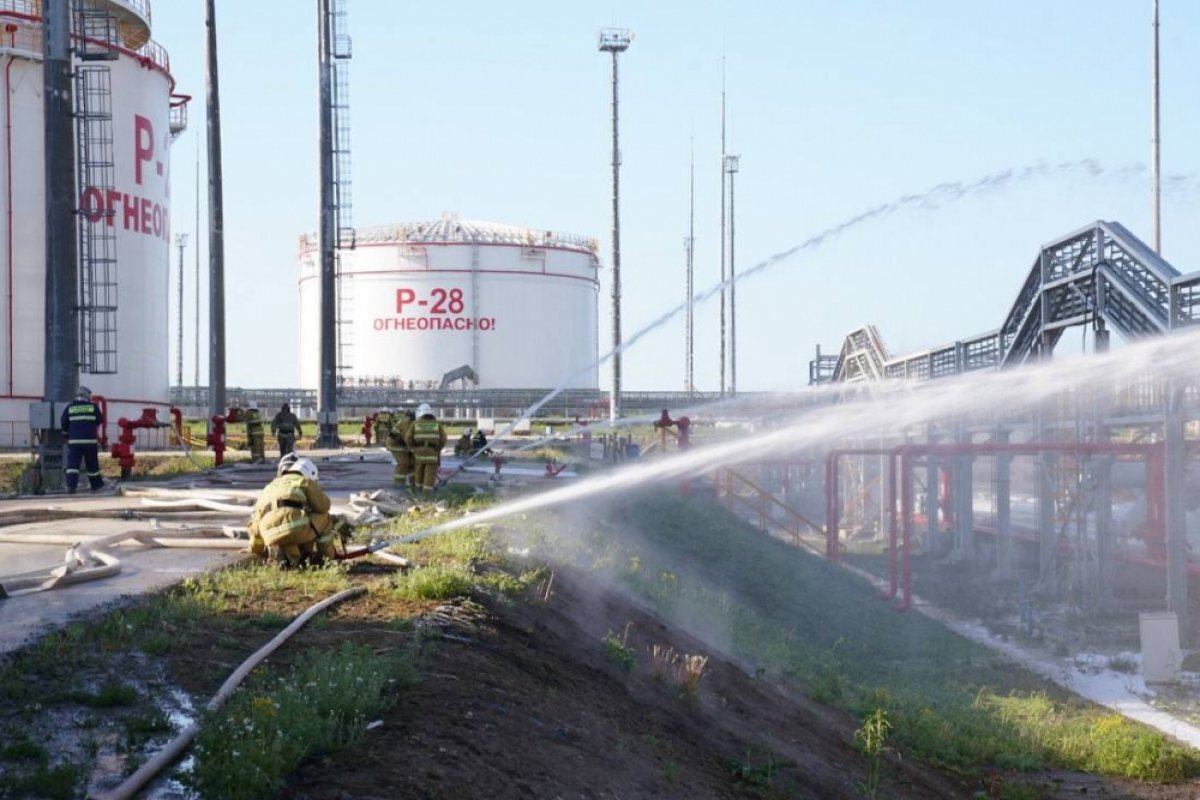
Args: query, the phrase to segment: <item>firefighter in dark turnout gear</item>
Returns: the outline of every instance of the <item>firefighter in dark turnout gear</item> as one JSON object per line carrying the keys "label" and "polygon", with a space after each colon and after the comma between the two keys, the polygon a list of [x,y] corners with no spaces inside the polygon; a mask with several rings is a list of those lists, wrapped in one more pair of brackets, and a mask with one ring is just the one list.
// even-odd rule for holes
{"label": "firefighter in dark turnout gear", "polygon": [[66,478],[67,492],[73,494],[77,490],[81,462],[86,468],[90,486],[93,492],[103,486],[98,457],[98,434],[106,422],[98,405],[91,400],[91,392],[86,386],[80,386],[74,400],[64,410],[60,420],[60,426],[68,447]]}
{"label": "firefighter in dark turnout gear", "polygon": [[302,435],[302,428],[299,419],[290,409],[289,404],[284,403],[279,411],[273,418],[270,426],[272,432],[277,438],[281,456],[294,450],[296,439]]}
{"label": "firefighter in dark turnout gear", "polygon": [[388,435],[388,449],[392,454],[395,461],[394,474],[394,483],[399,487],[414,488],[414,464],[413,455],[407,442],[415,417],[414,413],[406,408],[397,411],[393,419],[393,424]]}
{"label": "firefighter in dark turnout gear", "polygon": [[405,437],[415,463],[414,482],[419,491],[432,492],[436,485],[441,451],[447,441],[447,436],[443,427],[437,420],[431,408],[426,402],[417,407],[416,418],[411,424]]}

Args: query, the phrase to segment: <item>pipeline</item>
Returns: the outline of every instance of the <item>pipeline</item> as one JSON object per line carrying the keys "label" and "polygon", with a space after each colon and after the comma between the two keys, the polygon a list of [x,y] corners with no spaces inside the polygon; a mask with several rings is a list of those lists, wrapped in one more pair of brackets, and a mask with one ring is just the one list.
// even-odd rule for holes
{"label": "pipeline", "polygon": [[[366,593],[366,587],[355,587],[338,593],[310,607],[296,618],[291,624],[245,661],[233,672],[206,706],[206,711],[213,712],[219,709],[250,672],[315,616],[333,605]],[[162,750],[151,758],[114,790],[95,796],[96,800],[127,800],[132,797],[156,775],[176,760],[186,749],[199,733],[199,723],[192,723]]]}

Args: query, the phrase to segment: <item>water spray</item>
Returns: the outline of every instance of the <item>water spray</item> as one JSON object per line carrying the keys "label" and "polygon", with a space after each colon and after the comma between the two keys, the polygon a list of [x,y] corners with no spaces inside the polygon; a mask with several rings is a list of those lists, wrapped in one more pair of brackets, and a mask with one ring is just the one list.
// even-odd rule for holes
{"label": "water spray", "polygon": [[852,401],[815,405],[796,415],[778,428],[665,458],[634,464],[464,517],[451,520],[410,535],[373,542],[367,549],[371,552],[520,513],[658,481],[694,477],[712,470],[714,465],[743,462],[747,451],[783,455],[855,437],[879,436],[882,430],[899,431],[954,417],[1008,414],[1023,408],[1034,409],[1065,390],[1103,389],[1153,376],[1189,385],[1200,372],[1200,331],[1139,342],[1121,350],[1099,355],[1075,356],[1004,371],[970,374],[919,383],[896,381],[880,385]]}

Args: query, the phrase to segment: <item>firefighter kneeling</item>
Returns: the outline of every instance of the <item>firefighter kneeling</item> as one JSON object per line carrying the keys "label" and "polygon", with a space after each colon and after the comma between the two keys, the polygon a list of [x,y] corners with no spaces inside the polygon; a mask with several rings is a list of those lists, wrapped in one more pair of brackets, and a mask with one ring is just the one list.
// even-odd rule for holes
{"label": "firefighter kneeling", "polygon": [[329,515],[331,501],[319,485],[317,466],[308,457],[281,461],[279,476],[265,487],[256,504],[249,523],[250,552],[266,557],[284,566],[296,567],[305,564],[319,564],[335,555],[335,540],[348,532],[348,524]]}

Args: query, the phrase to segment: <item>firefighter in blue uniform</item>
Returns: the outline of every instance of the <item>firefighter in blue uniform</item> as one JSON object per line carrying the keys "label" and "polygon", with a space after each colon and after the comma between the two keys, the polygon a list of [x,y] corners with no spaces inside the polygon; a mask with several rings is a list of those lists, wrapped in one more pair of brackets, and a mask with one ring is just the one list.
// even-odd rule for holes
{"label": "firefighter in blue uniform", "polygon": [[103,484],[98,457],[98,433],[106,422],[98,405],[91,400],[91,390],[84,386],[80,386],[74,399],[62,413],[60,425],[68,447],[66,478],[67,492],[73,494],[77,490],[81,462],[86,469],[92,492],[101,488]]}

